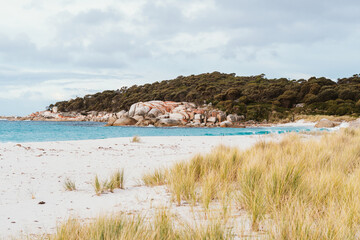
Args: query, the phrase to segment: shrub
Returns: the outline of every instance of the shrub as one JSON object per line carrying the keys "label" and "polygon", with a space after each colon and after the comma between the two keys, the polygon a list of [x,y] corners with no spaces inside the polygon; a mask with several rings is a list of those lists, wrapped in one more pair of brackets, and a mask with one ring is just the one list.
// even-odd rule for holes
{"label": "shrub", "polygon": [[337,92],[333,89],[327,89],[325,90],[320,92],[317,97],[317,100],[323,102],[330,100],[335,100],[338,96]]}

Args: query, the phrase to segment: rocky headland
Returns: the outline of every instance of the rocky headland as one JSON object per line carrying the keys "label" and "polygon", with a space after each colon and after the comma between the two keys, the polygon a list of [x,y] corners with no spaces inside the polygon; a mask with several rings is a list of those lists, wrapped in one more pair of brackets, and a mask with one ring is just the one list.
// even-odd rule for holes
{"label": "rocky headland", "polygon": [[[131,105],[129,111],[123,110],[115,113],[91,111],[85,112],[58,112],[57,106],[49,110],[36,112],[24,117],[0,117],[2,119],[13,121],[24,121],[28,120],[33,121],[83,121],[104,122],[108,126],[143,126],[166,127],[234,127],[242,128],[252,126],[267,126],[271,125],[265,121],[261,122],[250,121],[246,121],[244,115],[229,114],[213,107],[209,103],[199,106],[194,103],[188,102],[160,101],[139,102]],[[325,118],[316,122],[315,127],[320,128],[331,128],[340,125],[342,122],[331,121]],[[350,126],[359,126],[359,119],[355,121],[349,121]]]}
{"label": "rocky headland", "polygon": [[245,121],[245,117],[241,115],[231,114],[226,114],[226,112],[214,108],[210,105],[197,106],[196,104],[188,102],[158,101],[150,101],[146,102],[139,102],[132,105],[128,111],[123,110],[115,113],[91,111],[87,112],[58,112],[58,108],[54,107],[50,110],[36,112],[24,117],[1,117],[11,121],[23,121],[27,120],[34,121],[83,121],[106,122],[106,126],[148,126],[163,127],[172,126],[195,127],[243,127],[256,124],[256,121]]}
{"label": "rocky headland", "polygon": [[160,101],[150,101],[148,102],[140,102],[133,104],[128,112],[125,111],[121,111],[111,116],[108,121],[108,126],[127,126],[127,125],[164,127],[171,126],[200,127],[245,127],[244,116],[239,116],[235,114],[227,114],[221,110],[215,109],[208,105],[205,105],[201,107],[196,106],[194,103],[184,102]]}

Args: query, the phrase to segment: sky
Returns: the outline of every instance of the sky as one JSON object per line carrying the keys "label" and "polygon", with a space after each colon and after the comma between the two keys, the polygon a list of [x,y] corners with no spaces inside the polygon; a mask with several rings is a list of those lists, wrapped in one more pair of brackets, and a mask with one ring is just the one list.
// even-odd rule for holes
{"label": "sky", "polygon": [[284,77],[294,79],[325,76],[334,80],[360,73],[360,0],[304,0],[300,1],[290,0],[177,0],[57,0],[53,1],[39,0],[12,0],[1,3],[0,14],[0,115],[14,115],[23,116],[39,110],[44,110],[49,104],[109,89],[115,90],[125,86],[137,85],[175,78],[180,75],[184,76],[216,71],[228,73],[235,73],[240,76],[264,74],[271,78]]}

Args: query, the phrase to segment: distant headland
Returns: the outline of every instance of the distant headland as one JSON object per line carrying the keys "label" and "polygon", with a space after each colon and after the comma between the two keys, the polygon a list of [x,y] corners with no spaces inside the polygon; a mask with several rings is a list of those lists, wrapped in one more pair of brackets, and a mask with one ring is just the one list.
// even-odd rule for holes
{"label": "distant headland", "polygon": [[[240,126],[247,123],[270,123],[294,120],[296,115],[331,115],[342,116],[347,115],[355,118],[360,115],[360,75],[356,74],[350,77],[338,79],[336,82],[325,77],[293,80],[285,78],[267,79],[264,74],[252,76],[238,76],[234,73],[229,74],[216,72],[197,75],[180,76],[172,80],[167,80],[139,86],[123,87],[117,90],[109,90],[65,101],[58,102],[47,107],[47,111],[41,111],[22,118],[2,117],[11,120],[38,120],[61,121],[93,121],[108,122],[108,125],[145,125],[165,126],[174,125],[197,126],[220,126],[223,121],[223,126]],[[133,115],[134,109],[141,109],[144,113]],[[120,118],[126,118],[132,118],[120,123]],[[159,110],[154,114],[154,108]]]}

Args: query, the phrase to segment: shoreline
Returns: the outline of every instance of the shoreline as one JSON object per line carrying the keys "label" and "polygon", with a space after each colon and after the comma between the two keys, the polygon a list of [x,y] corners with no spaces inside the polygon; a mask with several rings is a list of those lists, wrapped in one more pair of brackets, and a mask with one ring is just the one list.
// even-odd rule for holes
{"label": "shoreline", "polygon": [[[52,119],[54,118],[48,119],[38,119],[34,120],[29,118],[23,117],[18,117],[21,119],[19,119],[15,117],[0,117],[0,121],[19,122],[89,122],[104,123],[104,126],[109,127],[120,127],[118,126],[107,125],[107,121],[89,121],[85,120],[67,119]],[[256,123],[258,122],[251,123],[243,122],[239,122],[239,123],[225,128],[238,128],[259,127],[268,127],[273,126],[279,124],[286,124],[291,123],[293,122],[281,123]],[[200,126],[202,125],[196,126],[179,125],[173,126],[156,126],[152,125],[146,126],[137,125],[133,124],[135,125],[129,125],[119,126],[122,127],[128,127],[126,126],[135,127],[151,127],[164,128],[168,127],[189,128],[219,128],[221,127],[216,125],[210,126]]]}
{"label": "shoreline", "polygon": [[[19,144],[36,142],[38,143],[75,141],[100,140],[122,138],[128,138],[136,136],[141,137],[157,137],[176,136],[180,137],[185,136],[191,137],[212,136],[250,136],[276,134],[282,134],[287,132],[318,131],[324,130],[320,128],[314,128],[314,123],[310,122],[306,123],[302,121],[284,124],[254,125],[243,128],[242,129],[229,127],[228,128],[214,127],[189,127],[183,126],[161,127],[127,126],[103,128],[102,124],[91,124],[87,134],[71,135],[71,131],[84,131],[81,124],[77,125],[73,128],[71,124],[69,126],[60,124],[61,128],[65,134],[59,133],[58,136],[49,137],[49,131],[43,131],[34,134],[30,132],[36,131],[37,132],[40,125],[36,124],[33,128],[31,123],[23,125],[16,127],[13,134],[16,134],[17,129],[29,129],[28,134],[21,135],[21,134],[16,137],[7,137],[5,134],[0,142],[0,144],[10,143]],[[53,130],[58,131],[56,125],[53,128],[51,123],[50,126]],[[46,122],[44,122],[44,127],[46,128]],[[5,128],[5,132],[7,128],[5,124]]]}

